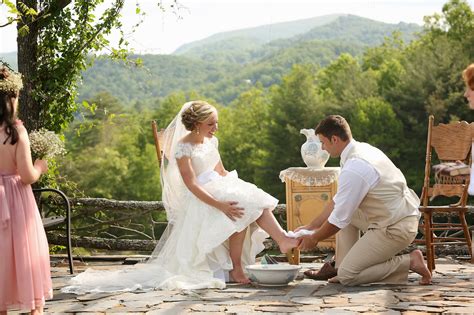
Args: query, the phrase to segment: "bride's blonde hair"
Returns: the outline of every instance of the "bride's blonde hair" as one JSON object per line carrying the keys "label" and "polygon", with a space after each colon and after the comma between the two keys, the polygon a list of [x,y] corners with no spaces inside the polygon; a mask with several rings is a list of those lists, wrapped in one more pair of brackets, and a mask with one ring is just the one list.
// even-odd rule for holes
{"label": "bride's blonde hair", "polygon": [[216,108],[205,101],[198,100],[192,102],[191,106],[183,112],[181,117],[183,124],[187,130],[192,131],[195,129],[197,124],[204,121],[214,112],[216,112]]}

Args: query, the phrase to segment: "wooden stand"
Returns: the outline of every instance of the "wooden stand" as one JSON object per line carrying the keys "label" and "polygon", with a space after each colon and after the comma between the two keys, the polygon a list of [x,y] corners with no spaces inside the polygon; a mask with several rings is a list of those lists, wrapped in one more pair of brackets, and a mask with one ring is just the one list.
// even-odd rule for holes
{"label": "wooden stand", "polygon": [[[286,200],[287,226],[288,230],[293,230],[300,226],[308,224],[322,212],[325,204],[333,198],[337,190],[337,177],[339,173],[339,168],[324,168],[320,170],[313,170],[306,168],[291,168],[280,173],[280,178],[286,182]],[[318,248],[323,249],[335,249],[335,238],[334,236],[318,243]],[[303,181],[285,177],[289,170],[292,174],[305,173],[301,176],[306,178],[305,184],[300,183]],[[328,179],[328,173],[331,173],[331,179]],[[306,185],[311,182],[313,185]]]}

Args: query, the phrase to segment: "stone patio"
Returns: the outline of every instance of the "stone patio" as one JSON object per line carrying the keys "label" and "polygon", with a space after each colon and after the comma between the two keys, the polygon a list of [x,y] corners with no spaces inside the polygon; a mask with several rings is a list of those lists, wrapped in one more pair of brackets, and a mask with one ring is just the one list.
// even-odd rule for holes
{"label": "stone patio", "polygon": [[[411,273],[407,285],[378,285],[350,287],[302,278],[302,272],[311,267],[319,268],[322,263],[305,263],[297,280],[285,287],[271,288],[254,285],[240,285],[230,284],[225,290],[163,291],[139,292],[115,294],[91,294],[79,296],[60,293],[59,289],[64,286],[70,277],[66,267],[52,267],[55,296],[52,301],[48,301],[45,310],[45,314],[186,314],[190,313],[209,314],[354,314],[362,313],[367,314],[474,314],[474,265],[446,258],[436,260],[437,266],[431,286],[419,286],[417,283],[419,276]],[[111,263],[93,268],[124,268],[124,266]],[[87,267],[79,267],[79,273]]]}

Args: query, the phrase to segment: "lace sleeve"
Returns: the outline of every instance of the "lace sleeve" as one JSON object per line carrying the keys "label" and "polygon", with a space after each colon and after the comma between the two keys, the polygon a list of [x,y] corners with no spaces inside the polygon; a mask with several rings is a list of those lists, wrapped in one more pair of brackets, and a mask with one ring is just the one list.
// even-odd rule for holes
{"label": "lace sleeve", "polygon": [[191,157],[192,150],[192,146],[190,144],[186,143],[178,143],[176,148],[175,157],[177,159],[179,159],[183,157],[183,156],[190,157]]}
{"label": "lace sleeve", "polygon": [[212,137],[211,139],[211,143],[217,148],[218,148],[218,143],[219,145],[218,139],[216,137]]}

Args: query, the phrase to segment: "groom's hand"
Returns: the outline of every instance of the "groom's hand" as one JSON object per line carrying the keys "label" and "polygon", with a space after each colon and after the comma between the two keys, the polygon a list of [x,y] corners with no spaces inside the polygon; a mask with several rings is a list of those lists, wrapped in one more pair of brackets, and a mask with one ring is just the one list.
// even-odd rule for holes
{"label": "groom's hand", "polygon": [[299,237],[298,240],[300,241],[300,245],[299,248],[303,251],[307,251],[311,250],[316,247],[318,242],[316,238],[314,237],[314,233],[313,235],[308,235]]}
{"label": "groom's hand", "polygon": [[313,229],[309,226],[311,225],[302,225],[304,226],[297,227],[294,231],[294,232],[298,232],[300,230],[304,230],[302,229],[307,230],[311,230]]}

